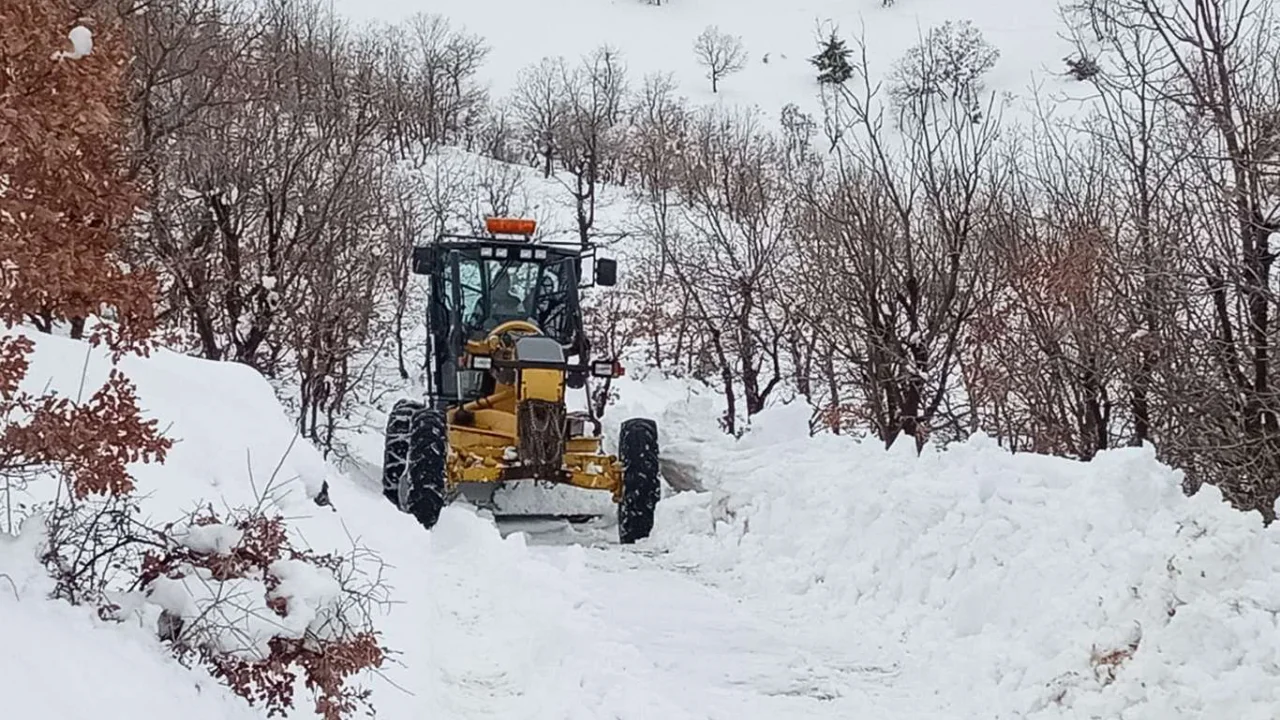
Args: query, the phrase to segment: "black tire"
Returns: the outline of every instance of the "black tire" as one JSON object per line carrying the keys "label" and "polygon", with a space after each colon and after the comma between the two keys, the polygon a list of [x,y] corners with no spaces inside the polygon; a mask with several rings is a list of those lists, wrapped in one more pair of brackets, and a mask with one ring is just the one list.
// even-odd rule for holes
{"label": "black tire", "polygon": [[410,440],[405,471],[402,475],[398,487],[398,505],[404,511],[413,515],[424,528],[430,529],[435,525],[446,502],[447,421],[444,411],[433,408],[419,408],[410,418]]}
{"label": "black tire", "polygon": [[384,459],[382,471],[382,493],[394,505],[399,506],[398,489],[406,468],[411,439],[411,420],[414,414],[425,407],[422,403],[404,399],[396,402],[389,414],[386,426],[384,445]]}
{"label": "black tire", "polygon": [[628,419],[622,423],[619,441],[619,457],[624,467],[622,497],[618,507],[618,519],[619,539],[621,544],[631,544],[650,535],[653,527],[655,510],[661,494],[659,467],[659,449],[656,422],[650,419]]}

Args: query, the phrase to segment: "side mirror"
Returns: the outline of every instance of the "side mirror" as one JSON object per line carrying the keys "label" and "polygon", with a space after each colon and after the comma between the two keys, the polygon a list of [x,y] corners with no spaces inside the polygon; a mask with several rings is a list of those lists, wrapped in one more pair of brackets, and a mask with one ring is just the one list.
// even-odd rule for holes
{"label": "side mirror", "polygon": [[413,248],[412,267],[413,274],[428,275],[436,271],[436,263],[437,259],[434,247],[426,246],[417,246]]}
{"label": "side mirror", "polygon": [[595,262],[595,284],[602,286],[608,287],[616,285],[617,275],[617,263],[614,259],[597,258]]}

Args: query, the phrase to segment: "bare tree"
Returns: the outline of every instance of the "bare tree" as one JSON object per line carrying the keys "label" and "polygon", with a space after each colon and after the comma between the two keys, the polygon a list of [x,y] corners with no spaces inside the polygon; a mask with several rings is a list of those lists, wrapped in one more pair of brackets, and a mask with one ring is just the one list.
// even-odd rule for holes
{"label": "bare tree", "polygon": [[1273,198],[1278,136],[1273,118],[1280,96],[1274,10],[1268,6],[1224,0],[1201,0],[1185,5],[1161,5],[1139,0],[1088,2],[1076,8],[1077,42],[1089,41],[1102,69],[1092,80],[1108,99],[1110,116],[1131,125],[1137,111],[1169,119],[1153,138],[1159,143],[1150,182],[1137,187],[1138,210],[1152,208],[1145,240],[1154,249],[1160,238],[1160,208],[1178,208],[1182,243],[1190,243],[1186,278],[1201,290],[1182,297],[1172,347],[1182,348],[1161,367],[1153,366],[1150,388],[1165,407],[1166,423],[1148,423],[1165,456],[1187,469],[1191,489],[1206,481],[1216,483],[1238,508],[1258,511],[1269,521],[1274,518],[1274,502],[1280,492],[1280,398],[1276,394],[1273,315],[1277,294],[1271,270],[1276,257],[1270,238],[1280,230],[1280,209]]}
{"label": "bare tree", "polygon": [[466,138],[462,148],[467,151],[503,162],[521,164],[526,161],[526,156],[520,146],[519,128],[509,101],[502,101],[488,106],[476,127]]}
{"label": "bare tree", "polygon": [[474,231],[479,232],[483,230],[483,218],[490,216],[524,215],[528,213],[529,200],[524,187],[524,178],[517,168],[506,164],[494,163],[483,163],[473,169],[473,175],[469,185],[463,185],[464,190],[469,187],[473,200],[472,209],[468,217]]}
{"label": "bare tree", "polygon": [[982,111],[984,91],[983,75],[993,68],[999,57],[999,51],[987,41],[971,21],[947,21],[933,28],[897,62],[891,74],[890,96],[909,112],[915,112],[923,102],[940,102],[964,108],[974,117]]}
{"label": "bare tree", "polygon": [[631,190],[639,208],[629,228],[638,241],[645,244],[638,253],[628,259],[628,273],[644,291],[639,293],[635,307],[636,321],[644,326],[643,333],[650,342],[649,356],[657,366],[677,371],[686,357],[686,346],[690,331],[690,299],[683,287],[673,281],[667,255],[662,249],[677,242],[681,156],[687,145],[691,122],[690,111],[675,95],[676,83],[671,74],[654,74],[646,77],[634,100],[631,124],[634,133],[626,147],[626,162],[635,180]]}
{"label": "bare tree", "polygon": [[424,166],[411,172],[398,171],[383,200],[385,207],[380,214],[387,225],[388,250],[387,257],[388,278],[394,297],[391,321],[395,338],[397,370],[402,381],[410,378],[409,365],[406,361],[406,315],[415,304],[412,267],[413,247],[443,232],[456,221],[459,209],[465,204],[464,186],[455,163],[444,157],[435,156],[428,159]]}
{"label": "bare tree", "polygon": [[983,428],[1011,448],[1087,459],[1116,444],[1122,412],[1123,375],[1135,343],[1120,318],[1127,299],[1122,280],[1129,267],[1118,246],[1122,241],[1112,222],[1112,193],[1116,179],[1104,147],[1095,142],[1068,142],[1060,130],[1035,147],[1009,146],[1005,161],[1020,171],[1002,201],[990,215],[1004,270],[996,296],[976,312],[965,342],[965,369],[973,426]]}
{"label": "bare tree", "polygon": [[589,242],[595,223],[599,187],[610,168],[621,154],[621,139],[616,132],[623,119],[628,91],[624,67],[616,50],[605,45],[583,60],[582,65],[574,71],[567,71],[563,81],[565,110],[554,139],[561,163],[573,178],[568,188],[574,202],[576,224],[581,243],[585,247]]}
{"label": "bare tree", "polygon": [[956,374],[962,337],[970,318],[991,291],[994,229],[985,222],[1008,180],[1008,169],[997,162],[993,151],[998,119],[989,113],[975,124],[969,104],[917,93],[899,104],[897,124],[902,130],[901,143],[886,134],[876,92],[866,74],[866,49],[860,42],[863,54],[855,75],[861,87],[840,90],[846,113],[858,132],[846,134],[838,146],[836,170],[829,180],[811,183],[807,191],[806,250],[812,254],[809,264],[830,273],[828,307],[809,312],[829,336],[836,337],[841,358],[855,369],[861,391],[859,415],[888,446],[905,433],[921,447],[940,418],[939,411],[957,392]]}
{"label": "bare tree", "polygon": [[728,405],[722,426],[731,434],[739,430],[739,391],[744,402],[743,413],[748,418],[762,410],[774,389],[783,380],[779,300],[768,277],[793,242],[793,209],[776,139],[761,130],[754,115],[734,115],[708,109],[691,126],[688,149],[682,155],[679,190],[683,200],[679,213],[685,232],[679,243],[670,242],[663,248],[675,278],[689,298],[702,342],[706,342]]}
{"label": "bare tree", "polygon": [[519,74],[515,91],[511,100],[511,108],[517,124],[532,150],[534,158],[539,158],[544,177],[550,178],[554,168],[553,163],[557,156],[556,136],[567,110],[566,103],[567,91],[564,84],[567,72],[562,58],[544,58],[536,65],[523,69]]}
{"label": "bare tree", "polygon": [[[159,270],[168,303],[165,319],[168,326],[193,330],[195,351],[208,358],[239,361],[279,378],[298,391],[293,403],[303,431],[328,446],[336,419],[348,401],[356,355],[363,351],[377,313],[374,299],[386,296],[385,254],[368,251],[382,245],[389,228],[375,210],[384,206],[388,144],[383,47],[375,37],[350,34],[342,23],[325,18],[310,0],[292,0],[266,6],[229,29],[217,23],[227,15],[211,10],[205,25],[152,20],[156,66],[141,65],[134,76],[148,119],[137,135],[156,144],[139,143],[139,175],[148,188],[147,213],[131,259]],[[176,29],[199,39],[200,58],[163,48],[188,42]],[[217,79],[216,93],[199,95],[189,105],[185,88],[207,88]]]}
{"label": "bare tree", "polygon": [[745,67],[747,56],[740,37],[720,32],[716,26],[708,26],[695,40],[694,51],[699,64],[706,68],[707,78],[711,81],[713,93],[718,92],[719,81],[728,75],[740,71]]}
{"label": "bare tree", "polygon": [[474,82],[474,76],[490,51],[478,36],[454,30],[442,15],[418,13],[408,18],[403,27],[395,27],[389,32],[393,42],[387,47],[387,64],[396,72],[387,74],[400,81],[391,83],[390,110],[407,140],[419,146],[419,152],[428,151],[432,145],[443,142],[458,142],[477,123],[487,102],[486,92]]}

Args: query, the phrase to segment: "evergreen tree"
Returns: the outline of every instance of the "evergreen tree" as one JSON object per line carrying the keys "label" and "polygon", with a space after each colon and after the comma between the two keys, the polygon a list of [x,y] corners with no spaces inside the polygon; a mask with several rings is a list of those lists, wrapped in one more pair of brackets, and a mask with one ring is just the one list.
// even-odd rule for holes
{"label": "evergreen tree", "polygon": [[842,84],[852,76],[853,70],[848,58],[851,52],[845,45],[844,41],[836,36],[834,30],[824,44],[820,53],[809,60],[819,70],[818,81],[825,84]]}

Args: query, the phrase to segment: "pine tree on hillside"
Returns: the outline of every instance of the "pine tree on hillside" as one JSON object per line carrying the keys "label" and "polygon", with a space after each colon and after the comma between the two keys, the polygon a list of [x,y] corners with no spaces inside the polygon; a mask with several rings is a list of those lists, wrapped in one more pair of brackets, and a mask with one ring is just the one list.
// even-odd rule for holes
{"label": "pine tree on hillside", "polygon": [[809,60],[819,70],[818,81],[824,84],[842,84],[852,76],[853,69],[849,61],[851,50],[847,48],[843,40],[833,31],[829,37],[824,43],[821,52]]}

